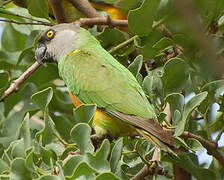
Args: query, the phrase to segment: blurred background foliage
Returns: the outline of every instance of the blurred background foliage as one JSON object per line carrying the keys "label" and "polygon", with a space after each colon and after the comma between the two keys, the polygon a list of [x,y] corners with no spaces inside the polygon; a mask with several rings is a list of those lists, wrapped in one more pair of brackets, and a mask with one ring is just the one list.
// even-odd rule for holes
{"label": "blurred background foliage", "polygon": [[[223,75],[224,71],[222,66],[224,50],[224,0],[191,0],[187,1],[179,0],[97,0],[90,2],[102,16],[108,14],[115,19],[128,19],[128,28],[111,28],[105,27],[100,33],[95,26],[88,29],[101,43],[104,48],[113,53],[114,57],[134,74],[140,84],[144,89],[150,101],[155,107],[160,122],[166,122],[167,126],[174,128],[177,145],[186,149],[175,158],[164,152],[160,152],[162,172],[155,179],[171,179],[175,177],[174,165],[181,167],[197,179],[224,179],[224,173],[223,168],[213,156],[212,161],[201,164],[199,151],[204,148],[199,141],[193,138],[185,140],[178,137],[186,130],[205,139],[216,143],[220,152],[224,155],[224,144],[219,141],[224,129],[224,100],[223,96],[224,84]],[[95,153],[89,138],[93,132],[88,124],[95,113],[95,105],[82,105],[75,108],[70,99],[64,83],[59,77],[56,64],[47,64],[36,71],[19,87],[18,92],[11,94],[5,101],[0,103],[0,179],[98,179],[129,179],[134,176],[147,164],[149,165],[155,148],[141,137],[132,138],[122,137],[111,142],[105,139]],[[0,96],[2,96],[12,81],[20,76],[34,61],[34,52],[36,44],[36,39],[41,30],[46,29],[45,22],[56,24],[51,7],[47,0],[0,0],[0,13],[1,21],[8,21],[2,25],[3,31],[1,37],[0,62]],[[72,22],[83,16],[69,1],[63,0],[63,4],[67,21]],[[169,103],[171,116],[165,109]],[[214,103],[218,108],[218,112],[214,114]],[[77,152],[78,148],[80,152],[72,156],[70,152]],[[149,175],[147,179],[152,179],[153,175]]]}

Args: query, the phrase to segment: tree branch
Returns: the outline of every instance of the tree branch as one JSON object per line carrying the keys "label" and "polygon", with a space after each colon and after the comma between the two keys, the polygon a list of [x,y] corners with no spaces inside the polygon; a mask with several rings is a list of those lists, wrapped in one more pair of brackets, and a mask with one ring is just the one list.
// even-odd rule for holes
{"label": "tree branch", "polygon": [[17,79],[11,82],[10,86],[4,93],[0,100],[0,102],[5,100],[8,96],[14,92],[18,91],[20,84],[22,84],[36,69],[41,65],[37,62],[36,62],[31,66]]}
{"label": "tree branch", "polygon": [[120,26],[127,27],[128,25],[128,21],[126,20],[115,20],[110,17],[111,16],[107,16],[105,17],[86,18],[80,18],[79,21],[81,26],[85,26],[88,25],[86,26],[99,25],[108,25],[110,27]]}
{"label": "tree branch", "polygon": [[218,148],[216,143],[209,141],[205,139],[200,136],[193,134],[187,131],[186,131],[180,136],[183,138],[193,138],[198,140],[203,146],[207,151],[207,153],[215,157],[219,162],[222,166],[224,169],[224,157],[221,152],[219,152]]}
{"label": "tree branch", "polygon": [[87,17],[90,18],[100,17],[100,16],[96,9],[92,7],[88,0],[68,0],[69,2],[73,4],[74,8],[75,7]]}
{"label": "tree branch", "polygon": [[168,178],[172,177],[168,174],[168,171],[163,169],[160,163],[159,149],[157,148],[155,148],[152,159],[151,159],[150,163],[144,166],[135,176],[130,179],[133,180],[141,180],[145,178],[145,177],[149,175],[153,175],[155,177],[158,175],[162,175],[168,177]]}
{"label": "tree branch", "polygon": [[135,176],[130,179],[133,180],[142,180],[147,176],[149,175],[149,169],[147,165],[145,165]]}
{"label": "tree branch", "polygon": [[[175,164],[173,164],[173,168],[174,180],[189,180],[193,179],[191,178],[191,174],[184,169],[179,166]],[[186,152],[188,152],[188,150],[182,147],[179,148],[174,150],[175,153],[180,154]]]}
{"label": "tree branch", "polygon": [[5,22],[12,23],[20,25],[40,25],[49,26],[53,26],[53,24],[46,22],[22,22],[11,20],[4,19],[0,19],[0,21]]}
{"label": "tree branch", "polygon": [[53,11],[54,17],[55,17],[57,22],[60,23],[64,23],[68,22],[66,18],[62,2],[61,0],[48,0],[48,1],[50,4]]}

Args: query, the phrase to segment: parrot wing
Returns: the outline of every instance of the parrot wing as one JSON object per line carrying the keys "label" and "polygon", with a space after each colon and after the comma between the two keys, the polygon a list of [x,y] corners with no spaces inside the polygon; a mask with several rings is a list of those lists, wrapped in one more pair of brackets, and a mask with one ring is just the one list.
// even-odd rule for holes
{"label": "parrot wing", "polygon": [[130,114],[143,117],[148,118],[156,117],[154,111],[152,107],[149,103],[141,87],[131,72],[118,62],[106,51],[101,47],[100,51],[96,48],[94,53],[89,51],[84,50],[80,50],[73,53],[72,52],[61,60],[59,62],[59,71],[60,75],[63,79],[68,87],[77,98],[81,101],[85,103],[92,103],[97,105],[98,107],[106,109],[110,111],[118,111],[126,114]]}

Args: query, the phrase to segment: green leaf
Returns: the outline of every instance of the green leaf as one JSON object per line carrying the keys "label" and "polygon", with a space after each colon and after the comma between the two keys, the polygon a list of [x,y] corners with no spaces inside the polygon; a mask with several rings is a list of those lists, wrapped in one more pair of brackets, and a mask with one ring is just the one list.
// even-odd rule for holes
{"label": "green leaf", "polygon": [[49,87],[32,95],[32,97],[31,97],[34,102],[39,106],[42,111],[45,111],[46,108],[49,104],[53,96],[53,91],[51,87]]}
{"label": "green leaf", "polygon": [[145,59],[156,58],[154,57],[158,54],[158,50],[152,47],[163,37],[158,31],[157,31],[153,29],[149,34],[147,37],[145,37],[141,38],[141,42],[139,50],[140,54],[142,54],[144,58]]}
{"label": "green leaf", "polygon": [[191,150],[196,151],[198,151],[202,149],[203,147],[201,143],[196,139],[192,138],[188,138],[187,141],[187,143]]}
{"label": "green leaf", "polygon": [[74,124],[64,115],[60,115],[58,116],[54,116],[53,119],[55,126],[55,127],[57,131],[64,140],[69,141],[70,141],[71,137],[70,136],[70,132]]}
{"label": "green leaf", "polygon": [[94,180],[106,180],[104,179],[113,180],[119,180],[121,179],[117,177],[113,174],[108,172],[100,174],[96,177],[96,179]]}
{"label": "green leaf", "polygon": [[103,47],[105,48],[109,48],[109,47],[117,45],[125,41],[126,40],[125,37],[124,33],[117,29],[111,28],[105,28],[103,32],[98,35],[97,38],[100,42]]}
{"label": "green leaf", "polygon": [[7,171],[10,169],[7,163],[2,159],[0,159],[0,173],[4,173],[2,172]]}
{"label": "green leaf", "polygon": [[80,123],[76,125],[72,128],[72,129],[70,133],[71,135],[72,140],[76,143],[77,143],[79,149],[82,155],[83,154],[86,152],[93,152],[94,150],[94,148],[90,141],[91,128],[90,127],[88,124]]}
{"label": "green leaf", "polygon": [[152,71],[150,71],[148,77],[147,75],[143,81],[143,87],[145,91],[146,91],[149,96],[149,97],[153,104],[156,104],[158,100],[159,97],[162,104],[163,102],[163,96],[164,98],[163,91],[163,85],[161,77],[162,71],[161,73],[161,68],[160,70],[159,68]]}
{"label": "green leaf", "polygon": [[55,126],[53,121],[49,115],[48,109],[46,109],[46,111],[44,113],[44,120],[45,126],[42,130],[37,133],[36,134],[36,138],[39,142],[41,139],[42,144],[45,145],[51,143],[54,138],[55,140],[56,129],[55,131]]}
{"label": "green leaf", "polygon": [[175,128],[176,127],[179,125],[180,121],[182,122],[182,115],[180,111],[179,110],[175,110],[173,116],[171,117],[173,117],[172,121],[173,119],[172,124]]}
{"label": "green leaf", "polygon": [[93,117],[96,111],[96,105],[93,105],[83,104],[79,106],[73,111],[74,118],[76,123],[88,123]]}
{"label": "green leaf", "polygon": [[23,157],[24,159],[26,155],[25,152],[24,140],[22,139],[18,139],[20,140],[16,140],[13,145],[11,151],[11,156],[14,158],[19,157]]}
{"label": "green leaf", "polygon": [[185,148],[194,152],[196,151],[198,150],[197,147],[195,151],[195,148],[193,147],[188,145],[184,140],[179,137],[175,137],[175,140],[181,145]]}
{"label": "green leaf", "polygon": [[112,173],[113,172],[117,171],[116,170],[121,157],[123,146],[123,138],[119,138],[121,139],[117,140],[111,152],[110,163]]}
{"label": "green leaf", "polygon": [[[141,36],[145,36],[149,34],[152,29],[152,26],[155,14],[159,4],[160,0],[144,0],[144,1],[140,7],[134,10],[130,10],[128,16],[128,26],[132,33]],[[145,25],[142,25],[143,24]]]}
{"label": "green leaf", "polygon": [[21,93],[24,105],[25,106],[21,106],[20,105],[21,109],[20,111],[10,113],[9,117],[8,115],[3,125],[2,134],[3,132],[4,136],[8,136],[11,137],[16,138],[19,136],[21,124],[23,120],[25,114],[29,111],[33,111],[37,109],[37,106],[32,103],[30,98],[31,94],[35,92],[36,90],[35,84],[29,83],[27,84],[26,84]]}
{"label": "green leaf", "polygon": [[10,172],[11,179],[16,180],[32,180],[31,173],[26,169],[25,164],[25,160],[22,158],[17,158],[13,160],[11,166],[11,174]]}
{"label": "green leaf", "polygon": [[10,52],[19,51],[19,50],[23,50],[27,37],[27,36],[17,31],[13,28],[11,24],[6,24],[3,31],[2,38],[2,45],[4,49]]}
{"label": "green leaf", "polygon": [[207,91],[208,93],[208,95],[205,101],[204,100],[200,107],[200,111],[204,114],[206,111],[207,107],[211,104],[215,102],[218,102],[218,98],[219,100],[220,95],[224,89],[224,80],[215,80],[217,81],[213,81],[206,84],[202,87],[201,91]]}
{"label": "green leaf", "polygon": [[52,166],[50,165],[54,162],[52,161],[57,159],[57,156],[55,152],[46,148],[42,146],[40,148],[40,153],[42,157],[43,161],[43,162],[49,166]]}
{"label": "green leaf", "polygon": [[45,176],[41,176],[38,180],[61,180],[58,176],[52,175],[43,175]]}
{"label": "green leaf", "polygon": [[24,148],[27,149],[31,147],[32,146],[32,142],[30,130],[30,122],[29,113],[27,113],[22,123],[21,132],[21,137],[23,137],[24,141]]}
{"label": "green leaf", "polygon": [[120,9],[128,11],[126,10],[130,10],[136,8],[140,5],[140,1],[138,0],[130,0],[132,1],[124,0],[117,0],[115,4],[114,5]]}
{"label": "green leaf", "polygon": [[26,157],[25,162],[25,166],[29,171],[33,172],[37,171],[37,168],[34,163],[34,150],[32,149],[33,150],[29,153],[28,154]]}
{"label": "green leaf", "polygon": [[178,58],[172,58],[165,64],[164,69],[164,73],[162,77],[162,78],[164,85],[165,90],[165,94],[174,93],[172,92],[177,92],[177,93],[182,91],[186,85],[186,83],[189,77],[189,68],[187,64],[182,59]]}
{"label": "green leaf", "polygon": [[78,179],[82,178],[86,180],[90,180],[94,179],[96,171],[92,168],[85,162],[81,162],[76,168],[72,177],[68,179],[70,180],[74,179]]}
{"label": "green leaf", "polygon": [[3,88],[7,86],[9,78],[9,74],[6,72],[0,72],[0,90]]}
{"label": "green leaf", "polygon": [[30,14],[34,16],[42,18],[47,18],[48,20],[48,6],[47,1],[43,0],[31,0],[30,2],[29,0],[28,6],[29,7],[27,7]]}
{"label": "green leaf", "polygon": [[143,58],[143,56],[142,55],[138,55],[134,60],[128,67],[128,68],[132,74],[136,77],[140,70],[142,66]]}
{"label": "green leaf", "polygon": [[184,96],[182,94],[178,93],[171,93],[173,94],[169,94],[165,99],[165,102],[168,102],[170,106],[171,111],[171,115],[173,115],[170,117],[175,117],[175,113],[176,113],[177,113],[177,111],[180,113],[180,117],[179,117],[179,115],[176,114],[176,115],[176,117],[178,116],[179,118],[178,118],[177,118],[173,123],[174,127],[178,121],[175,121],[177,120],[179,120],[177,119],[181,118],[181,114],[183,113],[184,103]]}
{"label": "green leaf", "polygon": [[0,72],[0,98],[1,98],[3,94],[5,89],[7,88],[9,79],[9,76],[7,72]]}
{"label": "green leaf", "polygon": [[72,176],[73,173],[74,175],[74,170],[79,163],[83,160],[83,156],[79,155],[74,155],[76,156],[73,156],[65,163],[64,168],[64,172],[65,176]]}
{"label": "green leaf", "polygon": [[154,48],[158,50],[161,51],[167,48],[168,47],[175,45],[174,44],[173,40],[167,37],[164,37],[162,38],[157,42],[153,45],[153,49]]}
{"label": "green leaf", "polygon": [[[33,51],[34,47],[29,47],[27,48],[21,52],[21,54],[19,56],[17,63],[18,66],[24,58],[28,55],[32,54],[33,55]],[[33,58],[32,57],[32,56],[29,56],[30,60],[31,59],[34,59],[34,55]]]}
{"label": "green leaf", "polygon": [[65,149],[63,145],[58,143],[52,143],[48,144],[44,147],[48,150],[50,150],[54,152],[57,156],[61,156],[63,153]]}
{"label": "green leaf", "polygon": [[105,139],[102,144],[99,150],[97,151],[95,155],[90,154],[92,153],[87,153],[87,161],[89,165],[100,173],[102,172],[106,172],[110,171],[110,167],[109,163],[107,159],[108,159],[108,156],[110,152],[110,144],[108,140],[106,139]]}
{"label": "green leaf", "polygon": [[183,114],[182,119],[177,126],[177,128],[175,130],[174,136],[180,136],[183,132],[188,119],[193,111],[197,106],[201,104],[202,101],[206,98],[208,93],[207,92],[203,92],[201,93],[200,93],[196,95],[192,98],[185,104]]}

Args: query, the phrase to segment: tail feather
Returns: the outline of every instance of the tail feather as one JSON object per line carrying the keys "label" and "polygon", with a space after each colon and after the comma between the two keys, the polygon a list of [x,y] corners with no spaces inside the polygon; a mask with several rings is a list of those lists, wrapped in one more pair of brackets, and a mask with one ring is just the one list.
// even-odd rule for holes
{"label": "tail feather", "polygon": [[166,152],[168,152],[175,156],[177,156],[175,152],[166,144],[159,140],[159,139],[143,130],[139,129],[136,129],[137,132],[146,139],[160,149]]}
{"label": "tail feather", "polygon": [[169,148],[176,145],[175,141],[171,133],[167,131],[165,131],[155,119],[149,119],[136,116],[132,115],[125,114],[120,112],[112,112],[104,111],[108,114],[115,117],[136,127],[136,131],[141,135],[147,139],[161,149],[162,149],[169,152],[174,152]]}

